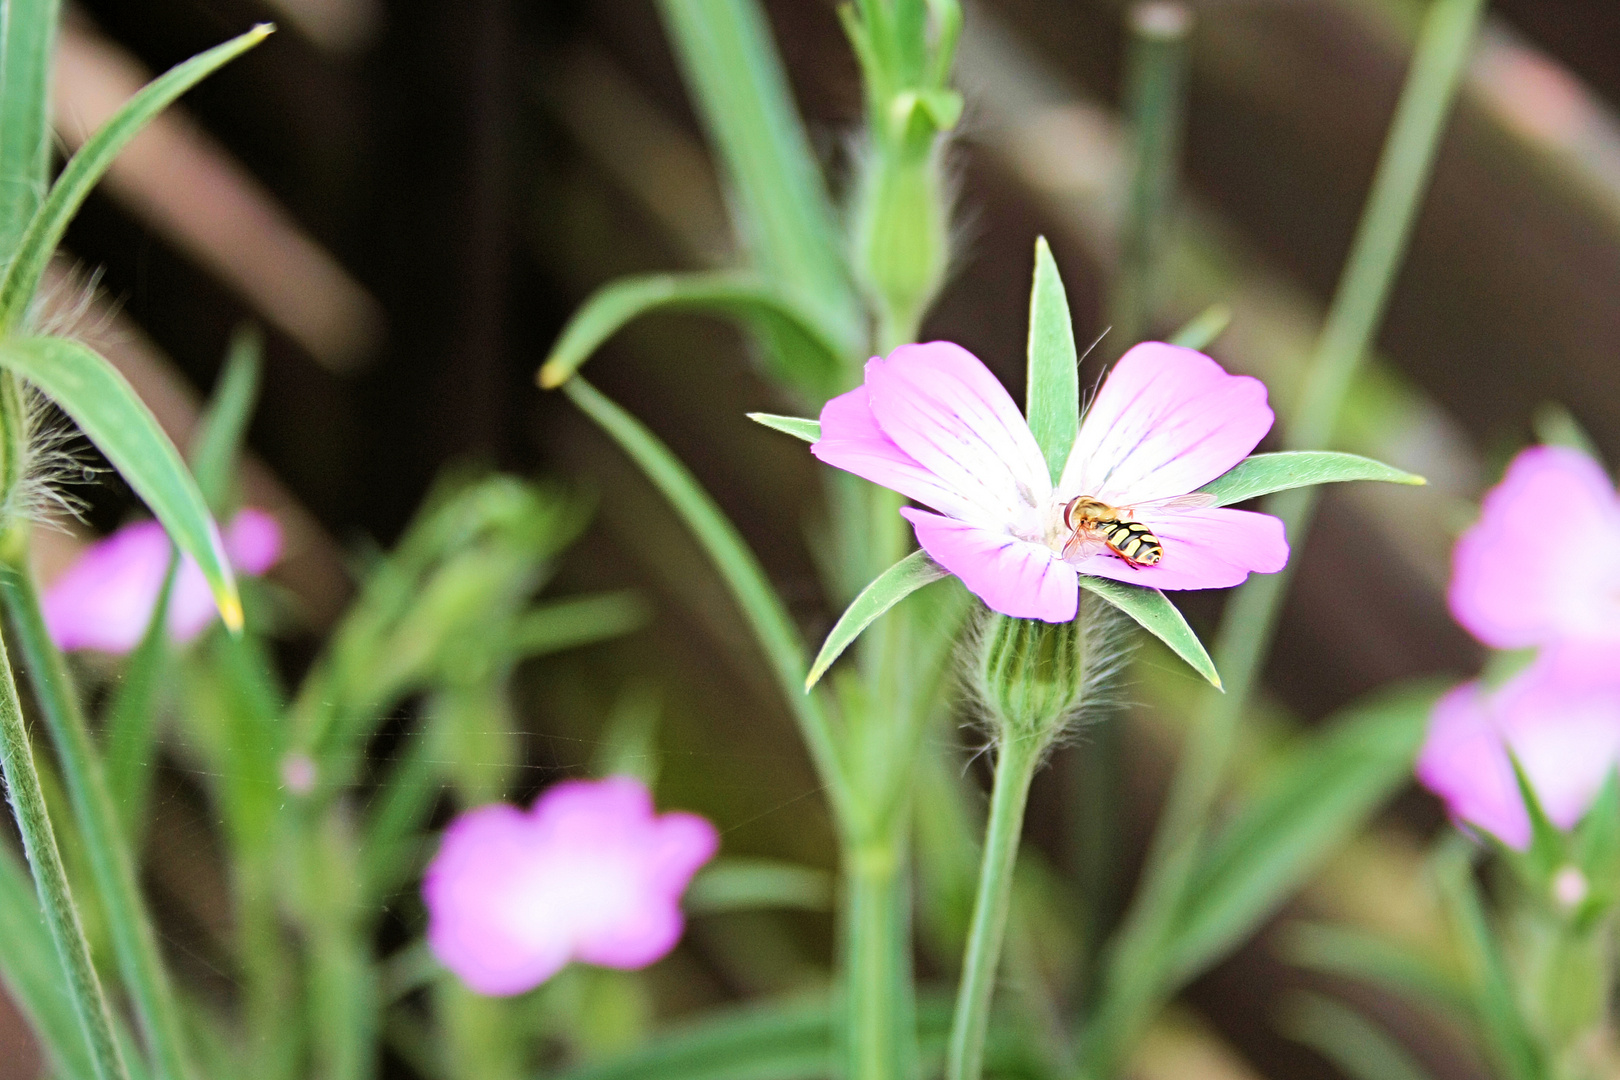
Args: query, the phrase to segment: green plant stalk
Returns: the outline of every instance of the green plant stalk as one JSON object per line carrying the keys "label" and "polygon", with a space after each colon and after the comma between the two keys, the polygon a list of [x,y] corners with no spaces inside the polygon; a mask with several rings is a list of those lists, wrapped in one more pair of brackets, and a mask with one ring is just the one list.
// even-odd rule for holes
{"label": "green plant stalk", "polygon": [[1133,6],[1128,19],[1131,41],[1128,49],[1125,100],[1132,136],[1133,156],[1121,241],[1120,267],[1110,299],[1112,331],[1109,338],[1111,351],[1120,354],[1143,338],[1157,309],[1163,274],[1163,258],[1175,214],[1175,198],[1184,127],[1192,12],[1181,4],[1151,3]]}
{"label": "green plant stalk", "polygon": [[22,716],[17,690],[4,641],[0,638],[0,762],[8,796],[34,878],[45,920],[66,976],[67,989],[86,1040],[98,1080],[125,1080],[129,1075],[112,1028],[111,1015],[93,963],[49,819]]}
{"label": "green plant stalk", "polygon": [[[1196,864],[1204,830],[1235,745],[1238,725],[1270,642],[1294,563],[1279,573],[1253,577],[1228,601],[1217,640],[1216,661],[1226,683],[1226,694],[1209,698],[1183,750],[1164,814],[1150,852],[1140,899],[1113,952],[1105,998],[1099,1005],[1086,1053],[1087,1076],[1111,1078],[1168,987],[1161,985],[1159,956],[1186,897],[1186,885]],[[1386,304],[1480,18],[1484,0],[1435,0],[1426,16],[1412,64],[1345,269],[1318,342],[1300,402],[1286,430],[1286,444],[1293,449],[1316,448],[1330,440],[1347,388],[1370,344]],[[1308,528],[1317,496],[1312,488],[1298,488],[1271,496],[1264,508],[1284,521],[1296,552]]]}
{"label": "green plant stalk", "polygon": [[854,843],[845,841],[843,911],[845,946],[845,1053],[849,1080],[904,1080],[916,1073],[915,1006],[910,947],[909,876],[906,863],[905,824],[902,819],[898,828],[885,829],[885,835]]}
{"label": "green plant stalk", "polygon": [[1030,785],[1047,745],[1044,736],[1028,734],[1002,741],[998,757],[977,891],[948,1047],[946,1080],[978,1080],[981,1074],[991,1006],[1011,902],[1015,866]]}
{"label": "green plant stalk", "polygon": [[0,567],[0,593],[16,634],[22,661],[53,742],[96,886],[101,897],[119,968],[159,1080],[189,1080],[194,1075],[183,1039],[181,1018],[168,974],[161,960],[152,923],[138,885],[134,862],[65,663],[46,629],[37,592],[28,568],[26,542],[16,525],[5,543],[5,558]]}

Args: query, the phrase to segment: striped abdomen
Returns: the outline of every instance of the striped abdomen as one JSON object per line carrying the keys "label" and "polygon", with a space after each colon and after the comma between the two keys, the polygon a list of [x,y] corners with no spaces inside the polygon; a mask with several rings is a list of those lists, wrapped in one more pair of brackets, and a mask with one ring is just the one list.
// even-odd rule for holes
{"label": "striped abdomen", "polygon": [[1157,537],[1142,523],[1116,519],[1089,522],[1090,526],[1106,543],[1110,550],[1132,564],[1149,566],[1157,564],[1163,557],[1163,546]]}

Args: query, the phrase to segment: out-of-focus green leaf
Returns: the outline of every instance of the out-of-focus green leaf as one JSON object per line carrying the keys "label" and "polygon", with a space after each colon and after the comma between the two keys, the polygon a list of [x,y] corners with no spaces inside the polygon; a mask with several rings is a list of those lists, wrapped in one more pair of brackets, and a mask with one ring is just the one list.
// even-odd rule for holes
{"label": "out-of-focus green leaf", "polygon": [[635,631],[646,624],[651,614],[646,601],[633,591],[627,591],[562,599],[539,604],[525,611],[515,622],[509,639],[513,657],[534,657],[605,641]]}
{"label": "out-of-focus green leaf", "polygon": [[828,395],[838,389],[842,370],[842,350],[824,334],[813,314],[772,285],[753,274],[718,272],[695,274],[659,274],[622,279],[601,288],[583,303],[563,330],[538,375],[539,385],[547,390],[561,385],[607,340],[634,319],[658,310],[683,310],[716,313],[771,329],[778,344],[798,345],[793,354],[804,359],[792,369],[777,372],[803,389]]}
{"label": "out-of-focus green leaf", "polygon": [[1158,590],[1083,574],[1079,576],[1079,586],[1097,595],[1127,615],[1158,638],[1218,689],[1223,685],[1212,661],[1194,632],[1176,607]]}
{"label": "out-of-focus green leaf", "polygon": [[13,0],[0,6],[0,265],[8,260],[48,186],[51,147],[48,104],[50,63],[59,19],[59,0]]}
{"label": "out-of-focus green leaf", "polygon": [[109,793],[132,845],[139,848],[144,834],[147,806],[156,750],[157,712],[162,679],[169,655],[168,610],[179,560],[173,558],[143,638],[128,662],[106,708],[104,727],[106,734],[105,759]]}
{"label": "out-of-focus green leaf", "polygon": [[1207,349],[1231,322],[1233,312],[1226,304],[1214,304],[1188,322],[1171,336],[1168,343],[1201,351]]}
{"label": "out-of-focus green leaf", "polygon": [[796,720],[822,782],[826,785],[836,813],[845,814],[852,810],[845,771],[835,742],[830,719],[819,697],[802,691],[805,674],[803,646],[797,630],[751,550],[683,463],[633,416],[612,402],[578,376],[562,386],[572,401],[620,446],[662,493],[708,554],[747,619]]}
{"label": "out-of-focus green leaf", "polygon": [[161,111],[208,75],[265,39],[274,28],[262,23],[246,33],[187,60],[146,85],[85,142],[68,162],[27,226],[0,283],[0,332],[11,332],[21,323],[49,260],[80,206],[123,148]]}
{"label": "out-of-focus green leaf", "polygon": [[1576,450],[1601,463],[1605,460],[1594,440],[1570,411],[1562,405],[1554,402],[1545,402],[1533,411],[1531,422],[1536,438],[1543,444],[1564,447]]}
{"label": "out-of-focus green leaf", "polygon": [[27,870],[8,847],[0,851],[0,942],[0,979],[29,1022],[30,1029],[40,1041],[57,1075],[68,1077],[92,1077],[96,1075],[83,1030],[66,987],[66,978],[57,952],[46,928],[35,889]]}
{"label": "out-of-focus green leaf", "polygon": [[819,1080],[827,1075],[832,1063],[832,1013],[823,999],[777,1003],[711,1013],[708,1017],[654,1038],[644,1046],[616,1057],[567,1070],[557,1080]]}
{"label": "out-of-focus green leaf", "polygon": [[1435,872],[1459,950],[1467,967],[1477,1032],[1491,1052],[1501,1073],[1509,1080],[1547,1080],[1547,1071],[1536,1040],[1518,1007],[1512,975],[1487,918],[1467,852],[1459,838],[1444,847],[1435,860]]}
{"label": "out-of-focus green leaf", "polygon": [[1350,1007],[1318,994],[1301,992],[1291,996],[1284,1009],[1279,1025],[1289,1037],[1318,1051],[1351,1080],[1432,1080],[1430,1073],[1391,1035]]}
{"label": "out-of-focus green leaf", "polygon": [[1286,451],[1253,455],[1199,490],[1216,498],[1216,505],[1228,505],[1278,491],[1325,483],[1353,481],[1377,481],[1416,486],[1426,484],[1424,478],[1354,454],[1325,451]]}
{"label": "out-of-focus green leaf", "polygon": [[1420,1003],[1448,1010],[1456,1015],[1467,1016],[1471,1007],[1468,992],[1454,974],[1411,948],[1378,935],[1350,927],[1312,923],[1295,923],[1287,927],[1279,945],[1284,959],[1300,967],[1365,982]]}
{"label": "out-of-focus green leaf", "polygon": [[603,777],[618,775],[636,777],[650,790],[655,790],[662,764],[657,745],[657,731],[662,712],[662,697],[655,688],[633,681],[618,696],[602,730],[598,744],[591,757],[590,770],[593,775]]}
{"label": "out-of-focus green leaf", "polygon": [[1439,690],[1425,685],[1400,689],[1351,710],[1349,714],[1309,740],[1282,763],[1245,810],[1213,840],[1187,890],[1186,906],[1168,946],[1167,970],[1176,984],[1194,976],[1248,935],[1271,915],[1336,846],[1352,835],[1408,777]]}
{"label": "out-of-focus green leaf", "polygon": [[1078,356],[1066,291],[1045,237],[1036,238],[1035,261],[1030,300],[1027,352],[1026,412],[1030,428],[1047,462],[1054,485],[1060,478],[1077,435],[1080,422]]}
{"label": "out-of-focus green leaf", "polygon": [[947,571],[931,560],[924,551],[918,550],[900,560],[868,585],[849,606],[829,633],[805,680],[806,692],[813,687],[842,653],[852,644],[867,627],[896,604],[917,590],[948,575]]}
{"label": "out-of-focus green leaf", "polygon": [[746,414],[748,418],[764,426],[793,436],[807,442],[813,443],[820,439],[820,422],[815,420],[755,412]]}
{"label": "out-of-focus green leaf", "polygon": [[809,140],[792,101],[791,92],[764,15],[756,0],[660,0],[659,7],[694,104],[723,167],[737,228],[753,270],[817,315],[815,322],[840,344],[839,352],[852,355],[862,336],[860,308],[843,260],[844,242]]}
{"label": "out-of-focus green leaf", "polygon": [[153,512],[180,550],[195,559],[210,587],[223,621],[232,632],[241,631],[242,609],[234,577],[207,504],[179,454],[142,401],[121,374],[94,351],[77,342],[56,338],[31,338],[0,343],[0,365],[32,383],[72,418]]}
{"label": "out-of-focus green leaf", "polygon": [[219,515],[225,514],[235,467],[257,399],[262,365],[263,339],[256,327],[243,326],[233,336],[224,365],[208,407],[199,424],[190,449],[189,458],[198,487],[213,512]]}
{"label": "out-of-focus green leaf", "polygon": [[817,911],[830,910],[834,891],[831,876],[822,869],[776,860],[743,858],[726,858],[714,862],[695,877],[684,898],[683,905],[689,914],[705,914],[766,908],[790,908]]}

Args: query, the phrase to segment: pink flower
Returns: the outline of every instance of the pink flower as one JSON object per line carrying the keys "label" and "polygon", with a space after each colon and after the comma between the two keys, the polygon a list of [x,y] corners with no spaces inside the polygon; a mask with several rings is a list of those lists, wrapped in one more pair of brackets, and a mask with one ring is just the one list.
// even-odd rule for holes
{"label": "pink flower", "polygon": [[1620,500],[1602,467],[1583,453],[1563,447],[1539,446],[1524,450],[1511,463],[1502,481],[1485,496],[1479,521],[1462,536],[1455,549],[1449,599],[1455,619],[1487,645],[1507,650],[1568,641],[1605,642],[1620,647]]}
{"label": "pink flower", "polygon": [[422,888],[429,915],[427,939],[435,955],[473,990],[486,995],[511,995],[535,988],[573,959],[605,967],[632,969],[647,966],[673,950],[684,928],[680,899],[696,871],[716,853],[719,835],[708,820],[686,813],[655,814],[649,791],[634,778],[616,777],[600,781],[568,781],[549,788],[528,811],[500,803],[463,813],[447,828],[440,848],[427,871]]}
{"label": "pink flower", "polygon": [[1509,757],[1510,748],[1549,820],[1560,829],[1570,829],[1582,818],[1620,760],[1620,670],[1603,650],[1564,648],[1549,651],[1494,692],[1475,681],[1456,688],[1437,703],[1416,769],[1419,780],[1443,799],[1454,817],[1483,829],[1514,848],[1525,849],[1531,840],[1531,825]]}
{"label": "pink flower", "polygon": [[[1077,616],[1079,573],[1163,589],[1219,588],[1240,584],[1251,571],[1274,572],[1285,564],[1288,553],[1282,522],[1269,515],[1210,506],[1196,490],[1232,468],[1254,448],[1274,422],[1263,384],[1250,377],[1229,375],[1209,356],[1158,342],[1134,346],[1112,370],[1089,408],[1056,488],[1035,438],[1006,390],[977,358],[951,342],[904,346],[867,364],[864,385],[828,402],[821,413],[821,436],[811,449],[820,460],[902,493],[939,513],[904,508],[923,549],[993,609],[1009,616],[1063,623]],[[1162,557],[1152,565],[1117,554],[1095,528],[1074,528],[1066,512],[1078,497],[1091,497],[1123,521],[1144,525],[1162,545]]]}
{"label": "pink flower", "polygon": [[[139,643],[151,619],[174,549],[162,526],[153,520],[127,525],[86,549],[74,564],[49,587],[43,601],[44,618],[52,638],[62,650],[90,649],[116,654],[127,654]],[[245,507],[232,521],[222,537],[227,554],[236,570],[252,575],[264,574],[278,559],[283,540],[276,520],[264,511]],[[171,593],[168,620],[171,639],[182,644],[196,638],[217,616],[212,595],[198,565],[188,556],[182,561]]]}

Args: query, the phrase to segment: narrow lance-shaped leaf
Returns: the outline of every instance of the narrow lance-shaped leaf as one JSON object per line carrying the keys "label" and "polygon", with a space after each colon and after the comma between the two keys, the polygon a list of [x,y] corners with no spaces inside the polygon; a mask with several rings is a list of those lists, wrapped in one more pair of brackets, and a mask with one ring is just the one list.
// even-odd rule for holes
{"label": "narrow lance-shaped leaf", "polygon": [[1180,328],[1169,340],[1171,344],[1202,351],[1214,342],[1230,323],[1233,315],[1231,309],[1224,304],[1213,304]]}
{"label": "narrow lance-shaped leaf", "polygon": [[1054,484],[1060,477],[1079,430],[1080,419],[1077,351],[1065,289],[1045,237],[1036,240],[1034,277],[1031,291],[1027,354],[1026,410],[1028,423],[1048,465]]}
{"label": "narrow lance-shaped leaf", "polygon": [[111,364],[83,344],[55,337],[8,341],[0,346],[0,365],[35,385],[76,423],[155,514],[179,549],[195,559],[210,587],[224,623],[234,632],[242,626],[242,610],[236,584],[216,527],[202,495],[179,454],[127,381]]}
{"label": "narrow lance-shaped leaf", "polygon": [[819,421],[802,418],[756,412],[746,414],[748,418],[768,428],[791,435],[806,442],[813,443],[820,439],[821,433]]}
{"label": "narrow lance-shaped leaf", "polygon": [[49,182],[50,134],[48,101],[50,68],[59,17],[59,0],[14,0],[0,5],[0,265],[6,262],[37,206]]}
{"label": "narrow lance-shaped leaf", "polygon": [[1157,637],[1219,690],[1222,684],[1213,662],[1194,632],[1176,607],[1158,590],[1083,574],[1079,578],[1081,587],[1103,598]]}
{"label": "narrow lance-shaped leaf", "polygon": [[1397,1039],[1356,1010],[1327,997],[1312,993],[1296,993],[1285,1007],[1280,1018],[1280,1027],[1289,1037],[1311,1047],[1334,1064],[1351,1080],[1432,1080],[1432,1076]]}
{"label": "narrow lance-shaped leaf", "polygon": [[809,371],[794,372],[796,379],[810,388],[832,391],[841,370],[841,351],[822,331],[813,316],[756,276],[732,272],[688,274],[660,274],[621,279],[598,290],[579,308],[564,329],[538,375],[539,386],[548,389],[561,385],[607,340],[634,319],[658,310],[705,311],[762,323],[774,329],[778,343],[785,337],[795,338],[814,359]]}
{"label": "narrow lance-shaped leaf", "polygon": [[122,149],[161,111],[214,71],[264,40],[274,29],[268,24],[260,24],[246,33],[187,60],[146,85],[89,138],[71,158],[28,225],[0,284],[0,331],[10,331],[20,323],[47,264],[79,207]]}
{"label": "narrow lance-shaped leaf", "polygon": [[1274,492],[1325,483],[1353,481],[1377,481],[1416,486],[1427,484],[1424,478],[1371,459],[1352,454],[1326,451],[1287,451],[1253,455],[1199,490],[1216,497],[1216,505],[1228,505]]}
{"label": "narrow lance-shaped leaf", "polygon": [[805,686],[806,692],[814,687],[830,666],[871,623],[917,589],[947,576],[947,572],[920,550],[901,559],[868,585],[849,606],[828,635],[806,679]]}
{"label": "narrow lance-shaped leaf", "polygon": [[233,336],[224,365],[206,412],[194,437],[189,456],[196,481],[210,508],[217,514],[224,514],[234,470],[257,399],[262,363],[263,338],[256,328],[244,325]]}

